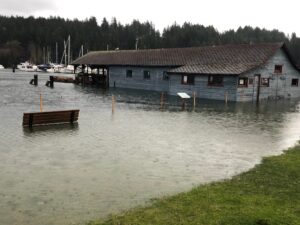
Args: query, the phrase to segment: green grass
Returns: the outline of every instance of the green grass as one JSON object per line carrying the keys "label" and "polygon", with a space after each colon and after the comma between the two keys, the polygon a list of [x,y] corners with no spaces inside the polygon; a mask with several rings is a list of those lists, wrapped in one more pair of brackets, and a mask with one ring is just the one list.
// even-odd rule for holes
{"label": "green grass", "polygon": [[140,207],[130,210],[119,215],[110,216],[104,221],[94,221],[87,223],[90,225],[148,225],[152,224],[165,225],[183,224],[196,225],[295,225],[300,224],[300,145],[290,149],[283,154],[279,156],[270,157],[263,159],[262,163],[251,170],[247,172],[234,177],[232,179],[200,186],[186,193],[181,193],[174,196],[156,200],[149,207]]}

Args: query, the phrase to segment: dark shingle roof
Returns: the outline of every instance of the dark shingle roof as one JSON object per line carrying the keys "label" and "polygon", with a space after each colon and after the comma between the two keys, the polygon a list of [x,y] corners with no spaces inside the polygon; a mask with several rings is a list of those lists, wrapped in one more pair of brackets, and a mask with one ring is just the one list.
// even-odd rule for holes
{"label": "dark shingle roof", "polygon": [[249,44],[229,45],[202,47],[181,48],[165,49],[135,50],[107,51],[103,51],[91,52],[73,62],[72,64],[77,65],[83,64],[105,66],[119,65],[128,66],[163,66],[178,67],[169,71],[172,73],[185,73],[208,74],[240,74],[263,64],[274,55],[276,51],[285,45],[282,43],[268,43],[266,44]]}
{"label": "dark shingle roof", "polygon": [[171,73],[179,73],[200,74],[229,74],[227,75],[234,74],[240,74],[253,68],[257,66],[256,64],[239,63],[231,64],[225,64],[219,63],[217,64],[211,64],[191,65],[187,65],[176,68],[169,71]]}

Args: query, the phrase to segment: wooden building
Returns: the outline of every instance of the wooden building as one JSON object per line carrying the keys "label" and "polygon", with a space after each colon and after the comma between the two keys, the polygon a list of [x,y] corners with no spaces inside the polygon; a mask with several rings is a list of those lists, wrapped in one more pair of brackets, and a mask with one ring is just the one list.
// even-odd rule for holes
{"label": "wooden building", "polygon": [[300,97],[300,89],[299,84],[300,74],[300,70],[296,65],[291,57],[287,48],[284,43],[267,43],[263,44],[245,44],[201,47],[162,49],[140,50],[133,50],[99,51],[91,52],[74,61],[72,65],[79,66],[89,66],[105,72],[108,87],[117,87],[150,90],[165,92],[171,95],[175,95],[179,92],[185,92],[189,94],[196,92],[198,98],[224,100],[225,95],[229,101],[257,101],[264,99]]}

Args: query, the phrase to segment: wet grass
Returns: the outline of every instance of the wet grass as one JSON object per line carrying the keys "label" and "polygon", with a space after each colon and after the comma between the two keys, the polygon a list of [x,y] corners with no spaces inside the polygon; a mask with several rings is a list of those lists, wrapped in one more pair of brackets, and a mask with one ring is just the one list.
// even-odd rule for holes
{"label": "wet grass", "polygon": [[165,198],[154,201],[150,206],[137,208],[125,212],[119,215],[110,216],[104,221],[94,221],[87,223],[90,225],[154,225],[172,225],[176,224],[203,225],[295,225],[300,224],[300,147],[299,145],[278,156],[270,157],[263,159],[262,163],[251,170],[247,172],[234,177],[232,179],[200,186],[188,192]]}

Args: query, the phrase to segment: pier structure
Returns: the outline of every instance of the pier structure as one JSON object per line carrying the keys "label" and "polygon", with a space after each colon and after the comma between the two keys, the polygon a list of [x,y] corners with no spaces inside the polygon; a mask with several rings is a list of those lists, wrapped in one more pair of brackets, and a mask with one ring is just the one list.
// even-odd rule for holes
{"label": "pier structure", "polygon": [[103,88],[108,88],[109,84],[109,71],[108,67],[104,66],[96,65],[87,65],[81,64],[83,65],[74,65],[74,72],[80,70],[80,72],[75,75],[75,82],[76,84],[87,85],[97,85]]}

